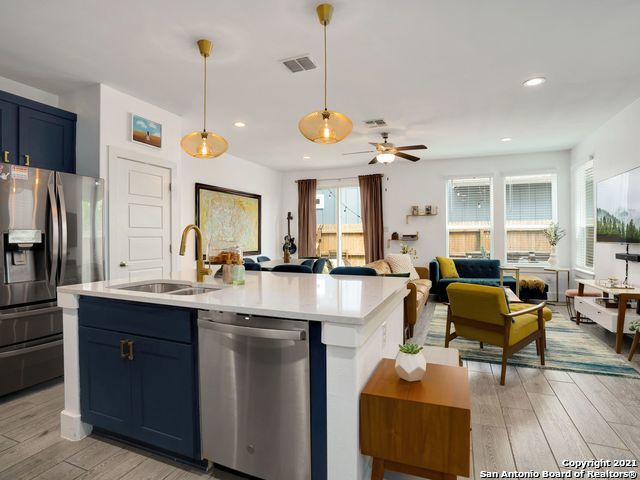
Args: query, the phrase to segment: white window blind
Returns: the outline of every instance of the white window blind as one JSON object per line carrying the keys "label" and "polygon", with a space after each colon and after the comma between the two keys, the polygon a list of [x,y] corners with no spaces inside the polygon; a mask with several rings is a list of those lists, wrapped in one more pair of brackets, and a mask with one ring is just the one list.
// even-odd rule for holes
{"label": "white window blind", "polygon": [[505,219],[506,241],[506,256],[507,263],[542,263],[547,262],[550,252],[550,246],[544,235],[544,230],[555,220],[556,202],[555,196],[556,174],[541,174],[537,175],[511,176],[505,178]]}
{"label": "white window blind", "polygon": [[579,167],[576,173],[576,186],[575,190],[576,194],[575,202],[576,208],[575,222],[576,242],[576,266],[589,271],[593,270],[595,232],[595,200],[593,174],[593,162],[589,161]]}
{"label": "white window blind", "polygon": [[448,180],[447,206],[448,256],[461,258],[468,257],[489,257],[491,253],[492,211],[492,178],[460,178]]}

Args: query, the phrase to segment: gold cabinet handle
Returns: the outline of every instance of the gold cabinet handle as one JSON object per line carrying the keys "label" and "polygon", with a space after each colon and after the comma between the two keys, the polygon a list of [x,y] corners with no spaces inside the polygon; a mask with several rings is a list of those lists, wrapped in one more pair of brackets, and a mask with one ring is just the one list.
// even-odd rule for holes
{"label": "gold cabinet handle", "polygon": [[123,358],[127,358],[127,353],[125,353],[125,346],[128,345],[128,341],[126,340],[120,340],[120,357]]}
{"label": "gold cabinet handle", "polygon": [[128,357],[127,355],[128,360],[133,360],[134,356],[134,342],[132,341],[128,341],[128,348],[129,346],[128,353]]}
{"label": "gold cabinet handle", "polygon": [[9,156],[10,152],[6,150],[3,153],[3,159],[4,163],[10,163],[9,158]]}
{"label": "gold cabinet handle", "polygon": [[30,164],[30,155],[26,154],[24,155],[25,159],[25,166],[29,166]]}

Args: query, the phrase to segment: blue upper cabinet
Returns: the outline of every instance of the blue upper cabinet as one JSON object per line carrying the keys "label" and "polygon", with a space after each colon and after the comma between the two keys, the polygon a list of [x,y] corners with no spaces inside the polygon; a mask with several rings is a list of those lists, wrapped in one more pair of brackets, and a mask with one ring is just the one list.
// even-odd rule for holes
{"label": "blue upper cabinet", "polygon": [[17,138],[18,114],[18,107],[14,104],[0,99],[0,162],[3,164],[15,164],[18,158]]}
{"label": "blue upper cabinet", "polygon": [[75,173],[76,167],[76,124],[77,116],[72,113],[4,92],[0,92],[0,160],[4,163],[8,163],[71,173]]}

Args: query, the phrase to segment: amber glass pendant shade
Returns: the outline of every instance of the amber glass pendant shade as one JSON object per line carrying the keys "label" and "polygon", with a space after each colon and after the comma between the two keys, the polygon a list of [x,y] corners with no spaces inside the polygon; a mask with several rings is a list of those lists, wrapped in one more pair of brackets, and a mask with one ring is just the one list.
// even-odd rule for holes
{"label": "amber glass pendant shade", "polygon": [[228,148],[228,143],[223,137],[211,132],[194,131],[184,136],[181,141],[181,148],[189,155],[196,158],[214,158],[219,156],[225,152]]}
{"label": "amber glass pendant shade", "polygon": [[324,102],[325,106],[324,110],[316,111],[310,113],[303,117],[299,122],[298,127],[302,135],[309,140],[321,144],[331,144],[339,142],[348,136],[351,132],[353,128],[352,121],[345,115],[339,112],[327,109],[327,53],[326,28],[331,19],[333,8],[330,4],[320,4],[316,9],[319,21],[323,25],[324,39]]}
{"label": "amber glass pendant shade", "polygon": [[331,144],[336,143],[342,140],[351,133],[353,126],[351,120],[343,114],[335,111],[324,110],[310,113],[301,119],[298,126],[300,131],[304,137],[316,143],[327,144]]}
{"label": "amber glass pendant shade", "polygon": [[181,148],[189,155],[196,158],[208,159],[217,157],[223,154],[228,148],[228,143],[223,137],[212,132],[207,132],[206,128],[207,110],[207,59],[210,55],[213,47],[211,40],[202,39],[197,42],[200,53],[204,60],[204,75],[203,122],[204,126],[202,131],[194,131],[184,136],[181,141]]}

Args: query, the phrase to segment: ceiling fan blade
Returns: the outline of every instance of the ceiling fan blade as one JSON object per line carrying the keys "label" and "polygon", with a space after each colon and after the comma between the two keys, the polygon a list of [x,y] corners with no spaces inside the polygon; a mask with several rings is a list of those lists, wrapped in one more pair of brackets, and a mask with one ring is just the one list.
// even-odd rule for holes
{"label": "ceiling fan blade", "polygon": [[377,147],[383,144],[372,142],[368,142],[369,144],[374,146]]}
{"label": "ceiling fan blade", "polygon": [[369,163],[369,165],[378,163],[378,161],[376,157],[374,157]]}
{"label": "ceiling fan blade", "polygon": [[416,161],[420,160],[420,157],[415,156],[408,154],[406,154],[401,152],[397,152],[394,154],[398,157],[415,162]]}
{"label": "ceiling fan blade", "polygon": [[373,151],[362,151],[354,152],[342,153],[342,155],[350,155],[357,154],[370,153],[374,153],[375,151],[375,150]]}
{"label": "ceiling fan blade", "polygon": [[411,145],[413,146],[408,146],[396,147],[396,150],[399,151],[416,150],[423,149],[427,149],[428,147],[424,145]]}

